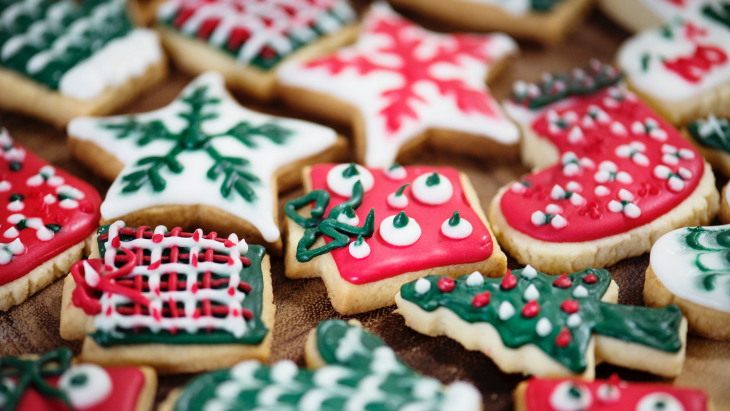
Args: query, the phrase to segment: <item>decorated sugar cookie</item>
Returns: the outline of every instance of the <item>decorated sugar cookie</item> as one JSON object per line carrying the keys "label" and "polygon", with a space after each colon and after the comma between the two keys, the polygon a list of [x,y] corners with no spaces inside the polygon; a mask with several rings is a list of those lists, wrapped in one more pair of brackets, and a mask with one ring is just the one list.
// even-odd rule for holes
{"label": "decorated sugar cookie", "polygon": [[163,0],[157,10],[157,26],[173,61],[184,71],[196,75],[209,70],[215,70],[221,72],[229,86],[261,100],[268,100],[274,96],[275,72],[282,62],[300,58],[309,58],[331,51],[352,41],[356,35],[355,22],[357,15],[346,0]]}
{"label": "decorated sugar cookie", "polygon": [[617,23],[629,31],[636,32],[660,26],[678,18],[696,16],[701,13],[704,7],[714,3],[721,4],[712,0],[599,0],[598,4],[602,11]]}
{"label": "decorated sugar cookie", "polygon": [[677,411],[708,411],[712,409],[708,396],[701,390],[673,386],[668,384],[626,382],[621,380],[614,374],[610,379],[587,382],[571,379],[553,379],[533,378],[518,385],[514,393],[515,411],[622,411],[627,410],[646,411],[672,410]]}
{"label": "decorated sugar cookie", "polygon": [[702,118],[694,120],[687,125],[686,134],[689,139],[703,156],[712,166],[714,171],[718,171],[730,177],[730,123],[726,117],[717,117],[711,114],[706,118]]}
{"label": "decorated sugar cookie", "polygon": [[582,20],[591,5],[591,1],[579,0],[464,0],[389,0],[394,5],[412,10],[420,14],[445,23],[471,31],[503,31],[513,36],[549,44],[561,43],[566,37]]}
{"label": "decorated sugar cookie", "polygon": [[477,272],[454,279],[443,276],[428,276],[404,285],[396,298],[397,312],[404,317],[407,325],[417,331],[430,336],[444,335],[454,339],[470,350],[478,350],[489,356],[502,371],[546,377],[575,376],[591,381],[595,375],[595,365],[601,361],[670,377],[678,376],[685,358],[687,323],[678,307],[673,305],[660,309],[616,304],[619,289],[606,270],[589,269],[567,275],[549,276],[528,266],[523,269],[510,271],[502,278],[486,278]]}
{"label": "decorated sugar cookie", "polygon": [[84,115],[104,115],[136,98],[139,94],[163,79],[167,71],[167,65],[157,34],[149,29],[135,28],[127,15],[126,2],[122,0],[49,1],[45,0],[2,0],[0,4],[0,90],[0,108],[35,116],[59,126],[65,126],[72,118]]}
{"label": "decorated sugar cookie", "polygon": [[366,14],[358,42],[333,54],[304,62],[294,62],[284,65],[278,74],[282,97],[288,104],[324,117],[353,124],[357,161],[370,167],[389,167],[398,156],[413,150],[417,146],[428,143],[442,150],[458,152],[489,158],[503,157],[516,151],[519,135],[518,130],[504,115],[484,83],[486,76],[493,77],[518,50],[514,41],[505,35],[439,34],[425,30],[397,14],[384,2],[376,2]]}
{"label": "decorated sugar cookie", "polygon": [[679,125],[709,114],[730,116],[730,100],[727,96],[730,92],[730,1],[722,4],[705,4],[698,13],[679,17],[669,22],[663,27],[646,30],[630,39],[621,46],[616,58],[621,69],[625,71],[628,84],[638,95],[672,123]]}
{"label": "decorated sugar cookie", "polygon": [[56,279],[67,273],[72,264],[80,259],[87,253],[90,239],[98,225],[100,198],[95,189],[64,171],[53,167],[13,141],[7,130],[0,125],[0,310],[4,311],[24,301],[29,297],[49,285]]}
{"label": "decorated sugar cookie", "polygon": [[491,203],[489,220],[501,245],[519,261],[551,274],[611,265],[622,259],[649,251],[653,240],[678,227],[708,223],[717,212],[718,202],[713,173],[701,156],[681,134],[621,85],[621,72],[593,60],[588,68],[547,76],[538,84],[516,83],[511,97],[505,106],[510,115],[520,123],[524,137],[522,156],[524,164],[540,169],[501,189]]}
{"label": "decorated sugar cookie", "polygon": [[12,357],[0,358],[0,406],[5,411],[67,411],[71,410],[86,411],[148,411],[152,409],[157,382],[156,374],[150,368],[124,367],[105,368],[91,363],[72,363],[73,354],[67,347],[38,356]]}
{"label": "decorated sugar cookie", "polygon": [[664,235],[652,247],[650,264],[647,270],[644,288],[644,301],[649,306],[662,307],[672,304],[678,304],[689,321],[690,331],[709,338],[720,339],[730,339],[730,262],[730,224],[726,226],[681,228]]}
{"label": "decorated sugar cookie", "polygon": [[152,366],[162,373],[198,372],[228,366],[244,359],[268,359],[274,315],[269,259],[262,246],[248,244],[234,234],[219,238],[215,232],[206,234],[200,229],[187,233],[177,227],[168,232],[164,226],[131,228],[119,221],[99,228],[91,259],[75,263],[64,285],[60,331],[63,338],[70,340],[84,339],[80,359],[108,365],[144,364]]}
{"label": "decorated sugar cookie", "polygon": [[70,147],[73,155],[98,173],[114,181],[101,208],[102,221],[107,224],[121,218],[131,225],[150,225],[181,226],[189,231],[199,227],[226,235],[236,233],[255,243],[264,243],[274,251],[282,248],[276,213],[276,194],[297,184],[301,166],[310,163],[334,160],[342,154],[345,144],[332,129],[302,121],[269,116],[243,108],[229,95],[219,74],[211,72],[200,76],[187,86],[171,104],[159,110],[141,114],[98,118],[79,118],[70,123],[68,129]]}
{"label": "decorated sugar cookie", "polygon": [[400,361],[393,350],[379,338],[356,325],[337,320],[328,320],[319,323],[308,336],[305,352],[308,369],[299,368],[292,361],[284,360],[268,366],[255,361],[244,361],[230,368],[203,375],[193,380],[182,389],[174,390],[161,406],[160,411],[197,411],[227,409],[242,410],[293,409],[331,411],[350,410],[451,410],[476,411],[482,409],[482,399],[478,390],[470,384],[458,381],[445,386],[435,379],[419,375]]}
{"label": "decorated sugar cookie", "polygon": [[506,268],[506,258],[492,235],[476,194],[467,176],[452,168],[421,166],[404,167],[397,165],[384,169],[368,168],[354,164],[320,165],[305,169],[305,186],[309,191],[304,197],[287,202],[286,208],[288,234],[285,274],[290,278],[322,277],[333,306],[341,314],[360,313],[394,304],[394,297],[401,285],[429,274],[446,274],[454,277],[476,269],[490,276],[502,276]]}

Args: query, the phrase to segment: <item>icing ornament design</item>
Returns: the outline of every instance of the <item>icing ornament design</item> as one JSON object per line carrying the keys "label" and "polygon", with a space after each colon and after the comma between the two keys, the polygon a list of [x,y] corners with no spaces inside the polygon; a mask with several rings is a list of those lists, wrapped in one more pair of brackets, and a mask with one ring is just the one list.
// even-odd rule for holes
{"label": "icing ornament design", "polygon": [[718,118],[711,114],[705,119],[699,119],[689,124],[688,128],[689,132],[696,142],[704,147],[725,152],[730,154],[730,122],[724,118]]}
{"label": "icing ornament design", "polygon": [[516,52],[517,48],[513,40],[502,34],[489,35],[439,34],[425,30],[397,14],[384,2],[375,2],[365,15],[361,34],[358,42],[331,55],[304,62],[293,62],[283,65],[278,73],[278,81],[284,85],[331,96],[344,103],[355,107],[364,121],[355,127],[357,140],[363,141],[364,151],[357,153],[359,161],[371,167],[390,167],[404,145],[430,129],[448,130],[486,138],[510,147],[518,142],[519,131],[504,115],[484,83],[487,73],[495,63]]}
{"label": "icing ornament design", "polygon": [[469,237],[473,230],[471,223],[460,217],[459,211],[455,211],[451,218],[444,221],[441,227],[442,234],[449,238],[456,239],[463,239]]}
{"label": "icing ornament design", "polygon": [[421,235],[421,229],[417,222],[413,218],[409,218],[404,212],[400,212],[399,214],[385,218],[381,223],[379,233],[385,242],[394,246],[408,246],[418,241]]}
{"label": "icing ornament design", "polygon": [[414,180],[412,189],[414,197],[422,203],[430,205],[440,205],[449,201],[453,194],[453,188],[450,181],[442,175],[440,175],[435,171],[432,175],[422,175]]}
{"label": "icing ornament design", "polygon": [[405,184],[399,188],[396,192],[389,195],[387,199],[388,205],[395,209],[404,209],[408,206],[409,202],[407,197],[403,193],[405,189],[409,184]]}
{"label": "icing ornament design", "polygon": [[349,244],[349,249],[350,253],[353,257],[357,259],[361,259],[365,258],[370,255],[370,248],[368,244],[363,239],[362,235],[359,235],[357,239]]}
{"label": "icing ornament design", "polygon": [[398,181],[403,180],[407,178],[407,172],[404,167],[397,163],[395,163],[388,168],[383,170],[383,173],[390,179],[394,181]]}

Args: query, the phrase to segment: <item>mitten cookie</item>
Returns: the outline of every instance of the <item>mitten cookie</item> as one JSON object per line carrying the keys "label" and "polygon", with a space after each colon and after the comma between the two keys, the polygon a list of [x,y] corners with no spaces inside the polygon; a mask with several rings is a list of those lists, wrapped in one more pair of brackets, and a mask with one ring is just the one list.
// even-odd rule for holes
{"label": "mitten cookie", "polygon": [[102,225],[121,219],[133,226],[180,226],[189,231],[199,227],[226,236],[234,232],[253,243],[261,243],[275,251],[282,250],[277,213],[277,193],[299,184],[302,165],[337,160],[345,153],[346,143],[331,129],[304,121],[275,117],[248,110],[241,106],[229,95],[219,74],[211,72],[196,78],[169,106],[148,113],[102,118],[79,118],[70,123],[68,129],[70,150],[75,157],[106,178],[115,179],[101,208]]}
{"label": "mitten cookie", "polygon": [[648,411],[670,410],[675,411],[708,411],[713,409],[708,396],[701,390],[671,386],[667,384],[622,382],[615,373],[610,379],[587,382],[571,379],[551,379],[533,378],[518,385],[514,393],[515,411],[623,411],[627,410]]}
{"label": "mitten cookie", "polygon": [[516,152],[519,135],[517,128],[504,115],[484,83],[485,77],[493,77],[506,66],[508,58],[516,54],[517,46],[511,38],[501,34],[485,35],[439,34],[425,30],[397,14],[386,3],[378,2],[371,6],[364,18],[362,31],[356,44],[330,55],[305,62],[294,62],[284,65],[278,73],[281,97],[292,106],[331,120],[352,123],[355,143],[355,155],[359,163],[374,167],[390,167],[398,157],[410,153],[427,142],[436,149],[489,158],[500,158]]}
{"label": "mitten cookie", "polygon": [[712,171],[699,154],[674,128],[620,85],[621,73],[594,60],[588,68],[546,77],[538,84],[516,83],[513,94],[505,106],[510,115],[520,122],[523,132],[522,159],[527,165],[542,168],[501,189],[491,203],[489,219],[501,245],[519,261],[551,274],[611,265],[622,259],[648,252],[657,237],[679,227],[709,223],[718,210],[718,196]]}
{"label": "mitten cookie", "polygon": [[41,410],[56,411],[152,411],[157,383],[157,376],[152,369],[145,367],[125,367],[107,368],[91,363],[74,363],[72,351],[67,348],[62,348],[39,356],[11,357],[0,358],[0,371],[3,378],[0,382],[0,405],[4,411],[37,411]]}
{"label": "mitten cookie", "polygon": [[85,0],[80,2],[69,0],[56,1],[40,0],[1,0],[0,6],[0,108],[19,112],[40,118],[59,126],[65,126],[72,118],[84,115],[104,115],[129,102],[164,78],[167,72],[167,64],[156,33],[147,29],[135,28],[128,17],[124,0]]}
{"label": "mitten cookie", "polygon": [[644,31],[625,42],[618,51],[617,62],[621,69],[625,71],[628,86],[666,119],[677,125],[685,124],[691,120],[712,114],[730,117],[730,2],[722,6],[704,5],[702,11],[695,15],[674,19],[665,26]]}
{"label": "mitten cookie", "polygon": [[730,270],[730,226],[699,227],[682,228],[664,235],[655,243],[651,251],[650,265],[647,270],[643,293],[645,302],[648,306],[662,307],[672,304],[678,305],[688,320],[690,331],[708,338],[721,339],[730,339]]}
{"label": "mitten cookie", "polygon": [[730,176],[730,122],[725,118],[718,118],[711,114],[705,119],[698,119],[691,122],[688,126],[685,135],[687,139],[691,141],[706,160],[711,164],[714,171],[718,171],[722,173],[726,176]]}
{"label": "mitten cookie", "polygon": [[[341,314],[360,313],[394,304],[394,296],[403,284],[429,274],[445,274],[453,277],[476,270],[490,276],[502,276],[506,269],[506,259],[490,230],[476,194],[467,176],[454,169],[424,166],[401,167],[397,165],[387,169],[376,169],[348,164],[329,164],[305,169],[304,177],[307,194],[301,198],[288,202],[286,206],[288,237],[284,273],[290,278],[322,277],[333,306]],[[308,213],[304,207],[314,206]]]}
{"label": "mitten cookie", "polygon": [[72,264],[81,259],[88,251],[90,239],[98,225],[100,198],[95,189],[62,170],[56,169],[13,141],[7,131],[0,124],[0,311],[4,311],[22,302],[51,283],[60,276],[67,274]]}
{"label": "mitten cookie", "polygon": [[230,366],[244,359],[266,360],[269,354],[274,315],[269,258],[262,246],[248,244],[233,234],[227,238],[218,238],[215,232],[204,235],[201,229],[185,233],[178,227],[169,232],[161,225],[152,230],[148,227],[127,228],[122,221],[99,228],[90,260],[81,261],[74,265],[64,283],[60,332],[62,337],[69,340],[84,339],[80,359],[106,365],[149,365],[164,373],[181,373],[205,371]]}
{"label": "mitten cookie", "polygon": [[482,399],[478,390],[468,383],[456,382],[443,386],[438,380],[420,375],[402,363],[391,349],[380,338],[363,330],[359,326],[338,320],[328,320],[319,323],[308,337],[305,352],[309,369],[300,369],[291,361],[285,360],[268,367],[255,361],[242,362],[230,369],[221,370],[198,377],[182,389],[174,390],[161,406],[160,411],[197,411],[222,409],[249,410],[274,409],[300,409],[330,411],[371,409],[387,411],[408,410],[446,410],[477,411],[482,409]]}
{"label": "mitten cookie", "polygon": [[166,48],[175,64],[184,71],[194,75],[210,70],[218,71],[224,76],[229,87],[242,91],[260,100],[269,100],[274,96],[275,72],[283,61],[314,57],[331,51],[353,41],[356,35],[355,22],[357,15],[346,0],[233,0],[167,0],[162,2],[157,11],[157,26]]}
{"label": "mitten cookie", "polygon": [[411,10],[435,20],[449,24],[469,31],[503,31],[513,36],[549,44],[561,43],[565,38],[581,21],[590,8],[591,0],[441,0],[390,0],[391,4]]}
{"label": "mitten cookie", "polygon": [[700,0],[598,0],[598,5],[602,11],[617,23],[627,30],[637,32],[659,26],[671,21],[676,18],[695,16],[701,12],[702,8],[712,3],[712,1]]}
{"label": "mitten cookie", "polygon": [[615,304],[619,289],[606,270],[588,269],[559,277],[549,276],[528,267],[510,272],[502,278],[485,278],[478,272],[454,280],[444,276],[429,276],[404,285],[396,298],[397,312],[403,316],[407,325],[417,331],[430,336],[445,335],[459,342],[468,350],[478,350],[489,356],[504,372],[529,374],[543,377],[576,376],[586,380],[593,380],[597,363],[605,362],[670,377],[680,374],[685,357],[687,322],[676,305],[660,309]]}

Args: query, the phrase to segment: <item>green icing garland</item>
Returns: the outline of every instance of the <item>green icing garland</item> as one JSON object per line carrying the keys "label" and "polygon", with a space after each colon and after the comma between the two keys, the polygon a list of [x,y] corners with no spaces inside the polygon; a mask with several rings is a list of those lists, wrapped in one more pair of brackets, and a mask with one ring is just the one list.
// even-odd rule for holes
{"label": "green icing garland", "polygon": [[[0,401],[0,408],[5,411],[13,411],[17,409],[24,394],[31,387],[47,398],[52,398],[62,401],[68,409],[73,409],[66,393],[59,389],[51,387],[44,379],[58,377],[70,367],[73,354],[69,348],[61,348],[47,353],[36,360],[26,360],[14,357],[0,358]],[[11,378],[16,379],[12,384],[8,384]]]}
{"label": "green icing garland", "polygon": [[317,347],[321,356],[328,365],[317,370],[298,369],[291,361],[282,361],[270,367],[262,365],[256,361],[243,362],[231,369],[216,371],[196,378],[186,386],[175,406],[174,411],[199,411],[217,409],[272,411],[276,410],[317,409],[323,411],[359,410],[376,411],[395,411],[418,405],[418,410],[431,411],[450,409],[445,402],[450,399],[445,395],[443,386],[437,380],[419,375],[404,365],[397,359],[393,350],[386,346],[381,339],[357,327],[340,320],[328,320],[319,323],[316,329]]}
{"label": "green icing garland", "polygon": [[[660,309],[612,304],[599,301],[610,285],[611,277],[607,270],[588,269],[559,277],[539,273],[528,267],[528,275],[524,274],[526,269],[516,270],[502,278],[484,278],[483,285],[467,286],[468,275],[454,281],[448,277],[432,275],[424,278],[431,284],[430,290],[422,295],[416,292],[416,282],[407,283],[400,289],[403,298],[430,312],[442,307],[452,311],[468,323],[487,322],[496,327],[506,347],[515,349],[527,344],[534,344],[551,357],[575,373],[583,372],[587,365],[585,355],[591,336],[595,333],[669,352],[677,352],[681,347],[678,330],[683,316],[678,307],[673,305]],[[551,323],[550,332],[543,336],[538,335],[537,322],[546,317]],[[514,314],[510,318],[500,319],[500,308],[504,301],[512,305]],[[536,290],[540,295],[533,301],[527,301],[526,296]],[[580,322],[576,324],[569,321],[571,314],[579,314]]]}
{"label": "green icing garland", "polygon": [[702,119],[694,121],[688,126],[688,130],[692,137],[700,144],[705,147],[722,151],[730,154],[730,122],[726,119],[722,118],[718,119],[714,115],[710,115],[707,119]]}
{"label": "green icing garland", "polygon": [[[701,256],[707,253],[698,254],[695,260],[695,264],[703,274],[697,277],[699,287],[709,292],[714,290],[717,286],[718,276],[730,276],[730,230],[709,230],[699,226],[686,229],[687,234],[685,238],[687,246],[696,251],[704,251],[708,253],[717,253],[723,256],[717,260],[725,262],[725,267],[721,270],[717,270],[706,267],[701,261]],[[715,243],[717,247],[707,246]]]}
{"label": "green icing garland", "polygon": [[79,3],[71,0],[55,1],[42,0],[38,1],[27,0],[17,1],[3,0],[0,4],[0,66],[16,71],[55,90],[59,89],[59,83],[64,74],[80,62],[91,56],[113,39],[125,36],[134,28],[126,13],[125,2],[121,0],[85,0]]}

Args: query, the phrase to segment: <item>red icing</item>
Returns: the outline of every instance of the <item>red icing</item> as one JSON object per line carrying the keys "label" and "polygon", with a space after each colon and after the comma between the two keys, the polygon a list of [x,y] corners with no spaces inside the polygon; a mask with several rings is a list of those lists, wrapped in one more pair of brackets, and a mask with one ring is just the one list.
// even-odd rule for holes
{"label": "red icing", "polygon": [[579,304],[577,301],[573,300],[565,300],[561,305],[561,309],[565,312],[569,314],[573,314],[577,312],[579,309]]}
{"label": "red icing", "polygon": [[[707,411],[708,396],[702,391],[693,389],[676,387],[666,384],[617,382],[613,381],[599,380],[591,382],[576,380],[532,378],[529,382],[525,393],[526,411],[556,411],[550,404],[551,395],[558,385],[565,381],[572,381],[576,386],[585,387],[590,391],[593,400],[592,405],[583,411],[619,411],[634,410],[644,396],[654,393],[668,393],[682,403],[685,411]],[[598,388],[607,383],[613,385],[619,389],[620,396],[616,402],[603,402],[599,400]]]}
{"label": "red icing", "polygon": [[522,315],[527,318],[533,318],[538,315],[540,311],[540,307],[537,301],[533,300],[531,300],[524,305],[522,309]]}
{"label": "red icing", "polygon": [[[695,190],[704,172],[704,164],[701,156],[678,132],[643,103],[623,91],[623,99],[617,97],[618,89],[614,88],[552,106],[539,115],[532,124],[532,128],[540,137],[549,139],[561,153],[574,152],[584,165],[577,175],[565,176],[561,163],[525,177],[523,181],[530,185],[512,186],[501,198],[501,210],[510,226],[536,239],[551,242],[577,242],[594,240],[622,233],[651,222],[676,207]],[[684,188],[677,192],[669,189],[668,180],[655,177],[654,168],[665,164],[676,175],[681,167],[690,171],[693,177],[684,179]],[[603,161],[612,161],[620,171],[628,173],[633,180],[629,185],[616,180],[599,184],[594,177]],[[621,201],[618,195],[620,189],[625,189],[633,195],[633,203],[641,209],[639,218],[630,218],[622,212],[612,212],[607,207],[611,200]],[[567,226],[556,228],[551,224],[535,225],[531,218],[536,211],[546,213],[548,204],[555,204],[562,209],[558,214],[567,220]],[[575,205],[568,199],[554,200],[550,194],[556,183],[566,191],[569,182],[577,182],[581,186],[580,195],[586,200],[580,205]],[[616,148],[638,141],[646,147],[644,154],[649,162],[647,166],[638,165],[632,158],[623,158],[616,155]],[[664,163],[662,149],[663,144],[692,151],[694,159],[678,159],[676,166]],[[666,135],[666,141],[659,141],[646,132],[636,133],[631,128],[636,121],[645,124],[646,119],[653,119]],[[552,108],[562,117],[571,110],[578,119],[564,129],[551,125],[547,117]],[[609,116],[610,122],[593,121],[592,127],[583,125],[589,106],[597,106]],[[580,127],[583,137],[573,144],[567,139],[574,127]],[[593,190],[601,184],[610,190],[608,195],[598,197]],[[614,134],[611,127],[618,122],[625,128],[625,135]]]}
{"label": "red icing", "polygon": [[[139,397],[145,384],[145,376],[140,369],[131,367],[125,367],[123,368],[110,368],[106,369],[112,381],[112,391],[106,399],[100,403],[88,408],[84,408],[83,411],[135,411],[139,400]],[[70,411],[61,401],[45,398],[33,389],[29,389],[24,394],[19,404],[18,411]],[[59,378],[47,379],[54,388]]]}
{"label": "red icing", "polygon": [[485,292],[478,294],[474,297],[472,301],[472,305],[477,308],[481,308],[489,304],[491,299],[491,294],[489,291],[485,291]]}
{"label": "red icing", "polygon": [[[375,232],[373,236],[365,239],[371,250],[370,255],[361,261],[352,257],[347,247],[335,250],[331,253],[336,263],[342,278],[353,284],[364,284],[411,272],[438,267],[482,261],[491,256],[494,245],[487,229],[468,203],[461,185],[458,171],[452,168],[445,168],[425,166],[404,167],[408,175],[404,180],[394,181],[386,177],[383,170],[368,168],[374,178],[374,187],[365,193],[362,205],[355,211],[361,223],[364,222],[371,208],[375,210]],[[389,206],[387,202],[388,195],[397,191],[399,187],[406,183],[410,183],[423,173],[431,174],[435,171],[449,179],[453,187],[453,194],[450,200],[444,204],[437,206],[425,205],[414,198],[410,189],[406,189],[403,194],[409,197],[409,206],[404,210],[410,218],[415,219],[421,228],[421,237],[411,246],[397,247],[389,244],[383,240],[379,232],[380,223],[387,217],[395,215],[400,211]],[[469,237],[459,240],[448,238],[441,233],[441,226],[457,209],[460,213],[460,217],[472,223],[473,231]],[[334,206],[350,199],[340,196],[327,188],[326,175],[335,164],[315,165],[311,170],[312,189],[316,190],[323,189],[331,193],[331,199],[326,213]]]}
{"label": "red icing", "polygon": [[598,281],[597,277],[593,274],[592,273],[588,275],[584,277],[583,278],[583,282],[587,284],[593,284],[597,282]]}
{"label": "red icing", "polygon": [[556,345],[559,347],[563,348],[568,346],[572,340],[572,335],[568,329],[564,327],[556,338]]}
{"label": "red icing", "polygon": [[[17,144],[13,144],[14,149],[25,151],[25,156],[21,163],[23,167],[17,171],[10,170],[14,153],[4,149],[4,143],[9,143],[9,139],[0,136],[0,182],[10,182],[10,189],[0,192],[0,247],[10,243],[18,237],[25,247],[25,253],[13,256],[9,263],[0,265],[0,285],[6,284],[25,275],[44,262],[52,258],[91,235],[97,227],[100,217],[99,208],[101,201],[99,194],[92,187],[62,170],[54,167],[55,176],[63,178],[63,183],[81,191],[85,197],[78,200],[78,207],[71,209],[62,208],[56,190],[58,186],[52,187],[46,182],[32,188],[26,184],[27,180],[37,174],[41,168],[49,164]],[[19,236],[10,238],[4,235],[8,230],[17,225],[8,222],[8,218],[15,213],[21,214],[27,218],[40,218],[44,224],[60,225],[61,229],[48,241],[40,241],[36,235],[36,229],[28,227],[19,231]],[[9,210],[10,199],[13,194],[23,195],[23,209],[18,211]],[[50,194],[57,200],[52,204],[47,204],[43,198]]]}
{"label": "red icing", "polygon": [[517,284],[517,280],[515,276],[510,272],[512,271],[508,269],[506,274],[503,278],[501,282],[501,288],[505,290],[510,290],[514,288]]}
{"label": "red icing", "polygon": [[701,38],[707,35],[707,29],[698,27],[690,22],[684,23],[685,32],[684,36],[695,44],[695,49],[692,54],[671,59],[664,59],[662,62],[666,69],[673,71],[687,81],[693,83],[698,83],[716,66],[725,64],[728,60],[728,56],[721,47],[713,45],[700,44]]}
{"label": "red icing", "polygon": [[456,284],[453,278],[449,277],[443,277],[438,281],[437,285],[438,287],[442,292],[449,293],[453,291],[456,285]]}
{"label": "red icing", "polygon": [[572,283],[572,281],[568,278],[566,273],[562,273],[553,283],[553,285],[560,288],[567,288],[571,287]]}

